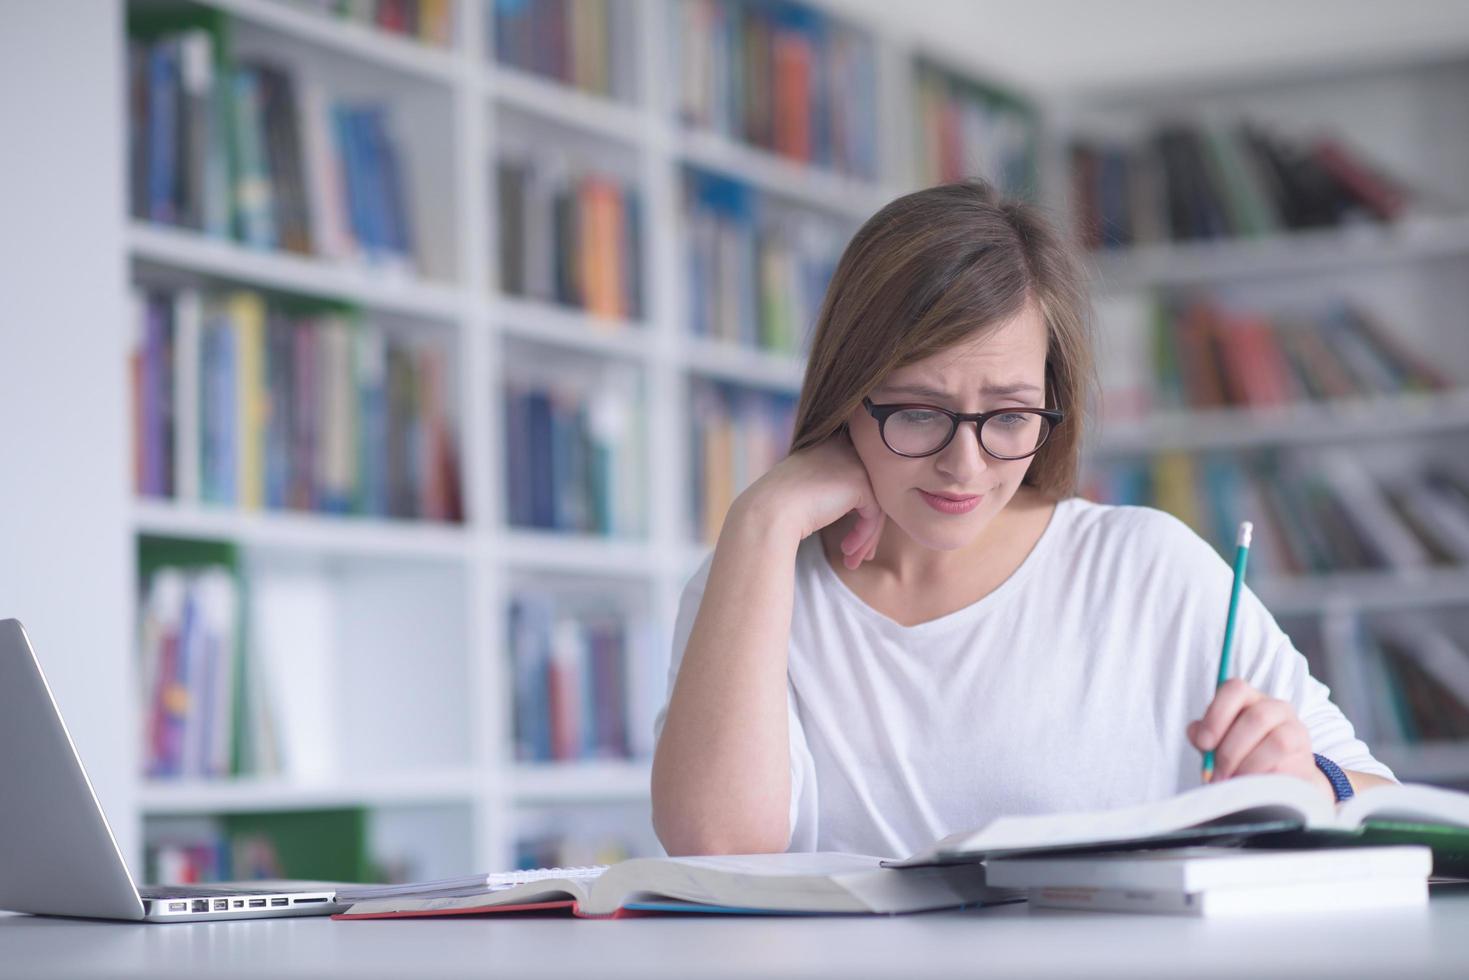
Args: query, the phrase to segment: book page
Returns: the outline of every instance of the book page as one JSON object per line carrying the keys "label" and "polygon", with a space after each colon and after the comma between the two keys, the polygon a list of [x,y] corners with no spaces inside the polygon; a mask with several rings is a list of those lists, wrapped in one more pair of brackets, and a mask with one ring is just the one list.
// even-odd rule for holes
{"label": "book page", "polygon": [[1423,785],[1377,786],[1357,794],[1338,808],[1338,821],[1343,827],[1354,828],[1373,819],[1421,823],[1454,825],[1469,828],[1469,794]]}
{"label": "book page", "polygon": [[1331,804],[1320,791],[1301,779],[1284,775],[1242,776],[1200,787],[1163,800],[1103,811],[1000,817],[979,830],[954,834],[903,862],[891,862],[888,866],[911,866],[979,856],[990,853],[1109,843],[1149,838],[1229,818],[1230,823],[1292,819],[1308,826],[1336,826]]}

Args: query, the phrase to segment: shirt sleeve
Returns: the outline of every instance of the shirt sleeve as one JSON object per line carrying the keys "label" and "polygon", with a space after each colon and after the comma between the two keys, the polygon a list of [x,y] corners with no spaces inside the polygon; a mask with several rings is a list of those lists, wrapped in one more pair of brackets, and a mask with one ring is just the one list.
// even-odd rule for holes
{"label": "shirt sleeve", "polygon": [[[788,850],[814,850],[816,826],[816,802],[814,764],[796,708],[794,694],[788,678],[787,683],[788,728],[790,743],[790,794]],[[691,577],[682,591],[674,627],[665,698],[654,720],[654,745],[661,736],[673,690],[695,619],[704,594],[713,557],[711,553]]]}

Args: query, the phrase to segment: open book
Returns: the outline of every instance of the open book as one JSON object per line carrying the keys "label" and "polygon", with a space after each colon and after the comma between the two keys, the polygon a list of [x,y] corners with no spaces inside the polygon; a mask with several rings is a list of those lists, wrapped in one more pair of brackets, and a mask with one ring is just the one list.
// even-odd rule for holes
{"label": "open book", "polygon": [[1364,791],[1342,805],[1334,805],[1319,789],[1300,779],[1282,774],[1234,777],[1155,802],[1094,812],[999,817],[978,830],[953,834],[903,861],[883,861],[884,867],[905,868],[976,861],[990,855],[1076,848],[1173,845],[1221,836],[1247,837],[1261,833],[1299,830],[1338,837],[1355,836],[1380,825],[1401,830],[1406,825],[1422,830],[1427,844],[1434,828],[1455,828],[1455,837],[1469,831],[1469,794],[1418,785],[1385,786]]}
{"label": "open book", "polygon": [[[446,895],[430,886],[418,893],[399,887],[393,895],[355,901],[338,919],[455,915],[519,911],[566,910],[580,917],[617,917],[658,912],[861,913],[906,913],[1010,900],[1020,895],[985,887],[983,869],[977,865],[940,866],[902,871],[883,869],[879,858],[837,853],[774,854],[630,859],[595,874],[584,870],[572,877],[546,877],[496,889],[487,886],[474,894]],[[338,898],[350,902],[353,892],[345,888]]]}

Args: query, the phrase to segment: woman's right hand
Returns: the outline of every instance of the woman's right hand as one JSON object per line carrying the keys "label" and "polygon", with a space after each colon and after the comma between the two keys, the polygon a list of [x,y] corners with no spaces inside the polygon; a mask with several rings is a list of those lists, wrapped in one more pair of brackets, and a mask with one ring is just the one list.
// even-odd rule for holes
{"label": "woman's right hand", "polygon": [[853,568],[874,557],[885,520],[865,468],[844,428],[819,444],[788,455],[747,488],[736,502],[736,507],[776,518],[798,532],[801,540],[855,511],[858,517],[841,541],[846,567]]}

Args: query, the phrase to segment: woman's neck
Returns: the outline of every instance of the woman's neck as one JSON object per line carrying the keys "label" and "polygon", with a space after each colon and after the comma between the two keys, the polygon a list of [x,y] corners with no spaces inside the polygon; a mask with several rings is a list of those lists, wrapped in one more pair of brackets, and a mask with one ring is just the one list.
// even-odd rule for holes
{"label": "woman's neck", "polygon": [[970,580],[998,575],[1002,581],[1032,548],[1048,519],[1053,505],[1030,487],[1022,487],[971,543],[955,550],[936,550],[919,543],[891,521],[885,524],[875,557],[854,570],[845,568],[839,544],[856,517],[851,515],[821,531],[823,546],[831,565],[846,576],[859,576],[905,590],[935,587],[961,579]]}

